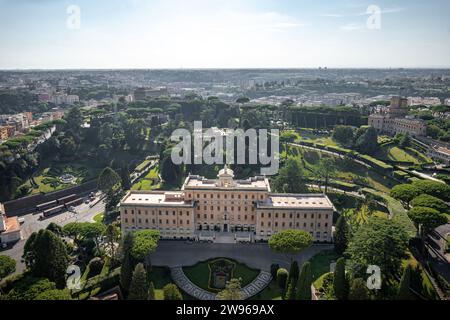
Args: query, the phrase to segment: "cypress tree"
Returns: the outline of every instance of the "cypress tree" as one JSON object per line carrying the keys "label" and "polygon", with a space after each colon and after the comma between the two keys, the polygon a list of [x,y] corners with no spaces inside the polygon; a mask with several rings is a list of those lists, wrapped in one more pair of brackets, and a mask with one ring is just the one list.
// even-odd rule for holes
{"label": "cypress tree", "polygon": [[149,284],[147,278],[147,274],[144,267],[142,263],[137,264],[133,273],[131,282],[129,290],[128,300],[148,300],[149,294]]}
{"label": "cypress tree", "polygon": [[133,233],[126,233],[122,243],[122,247],[121,251],[122,255],[121,267],[120,280],[120,284],[122,288],[125,292],[128,292],[132,278],[133,268],[134,268],[133,264],[134,264],[133,260],[131,256],[131,250],[133,243]]}
{"label": "cypress tree", "polygon": [[404,270],[402,277],[400,281],[398,290],[397,295],[397,300],[411,300],[414,298],[413,297],[410,290],[411,274],[411,267],[412,266],[408,265],[407,266]]}
{"label": "cypress tree", "polygon": [[311,300],[312,293],[311,290],[312,281],[311,266],[310,262],[306,262],[302,267],[300,273],[297,288],[297,292],[296,296],[297,300]]}
{"label": "cypress tree", "polygon": [[337,254],[342,255],[345,251],[347,249],[349,234],[348,224],[343,216],[340,216],[336,222],[334,238],[334,247]]}
{"label": "cypress tree", "polygon": [[333,284],[335,295],[338,300],[346,300],[348,295],[348,284],[345,272],[345,259],[343,258],[338,259],[338,260],[336,264],[336,268],[334,273],[334,277]]}
{"label": "cypress tree", "polygon": [[295,300],[296,294],[296,281],[292,278],[287,287],[286,293],[285,300]]}
{"label": "cypress tree", "polygon": [[287,294],[290,284],[291,286],[291,281],[294,285],[293,286],[295,292],[295,290],[296,284],[298,280],[299,274],[299,269],[297,261],[294,260],[291,264],[290,267],[290,269],[286,283],[286,291],[285,291]]}
{"label": "cypress tree", "polygon": [[153,282],[150,282],[148,293],[148,300],[153,300],[157,299],[155,297],[155,290]]}
{"label": "cypress tree", "polygon": [[288,276],[288,272],[286,269],[282,268],[279,268],[277,272],[277,282],[279,287],[282,291],[282,297],[284,297]]}

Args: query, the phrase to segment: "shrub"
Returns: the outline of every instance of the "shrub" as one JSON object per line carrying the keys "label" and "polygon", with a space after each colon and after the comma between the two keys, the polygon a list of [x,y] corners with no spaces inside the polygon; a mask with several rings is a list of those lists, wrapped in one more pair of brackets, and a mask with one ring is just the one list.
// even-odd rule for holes
{"label": "shrub", "polygon": [[100,274],[100,273],[102,270],[104,263],[104,262],[101,258],[97,257],[95,257],[89,262],[89,266],[90,270],[89,275],[91,277]]}

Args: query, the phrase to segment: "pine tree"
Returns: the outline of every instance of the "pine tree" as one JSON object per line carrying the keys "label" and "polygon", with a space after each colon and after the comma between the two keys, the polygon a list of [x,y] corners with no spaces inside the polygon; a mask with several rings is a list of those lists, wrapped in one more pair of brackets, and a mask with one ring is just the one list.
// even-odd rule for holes
{"label": "pine tree", "polygon": [[133,243],[133,233],[126,233],[123,241],[121,250],[122,256],[121,267],[120,280],[120,284],[122,288],[125,292],[128,292],[131,282],[134,265],[133,260],[131,256],[131,251]]}
{"label": "pine tree", "polygon": [[411,300],[414,298],[413,297],[410,290],[411,274],[411,267],[409,264],[404,270],[402,277],[400,281],[398,290],[397,295],[397,300]]}
{"label": "pine tree", "polygon": [[153,282],[150,282],[148,293],[148,300],[153,300],[157,299],[155,297],[155,290]]}
{"label": "pine tree", "polygon": [[349,234],[348,224],[343,216],[340,216],[336,222],[334,240],[334,247],[337,254],[342,255],[345,251],[347,249]]}
{"label": "pine tree", "polygon": [[297,288],[297,292],[296,296],[297,300],[311,300],[312,294],[311,289],[312,281],[311,266],[310,262],[306,262],[302,267],[300,273]]}
{"label": "pine tree", "polygon": [[336,264],[336,268],[334,273],[334,277],[333,284],[335,295],[338,300],[346,300],[348,295],[348,284],[345,272],[345,259],[343,258],[338,259],[338,260]]}
{"label": "pine tree", "polygon": [[149,284],[147,278],[147,274],[144,267],[142,263],[137,264],[133,273],[131,282],[129,290],[128,300],[148,300],[149,294]]}

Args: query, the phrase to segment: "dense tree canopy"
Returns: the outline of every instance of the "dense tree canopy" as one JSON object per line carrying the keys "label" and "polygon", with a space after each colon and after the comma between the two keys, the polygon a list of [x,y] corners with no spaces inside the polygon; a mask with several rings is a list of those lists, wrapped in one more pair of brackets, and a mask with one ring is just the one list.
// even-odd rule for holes
{"label": "dense tree canopy", "polygon": [[16,261],[8,256],[5,256],[1,255],[0,258],[0,281],[4,278],[11,274],[15,272],[16,268]]}
{"label": "dense tree canopy", "polygon": [[40,230],[40,231],[31,235],[25,244],[24,249],[23,257],[27,266],[35,277],[45,277],[55,282],[58,288],[63,288],[65,285],[65,278],[66,272],[69,262],[69,258],[67,253],[65,244],[55,234],[48,230]]}
{"label": "dense tree canopy", "polygon": [[271,236],[269,240],[269,245],[270,249],[276,252],[289,255],[296,255],[308,247],[313,243],[313,237],[308,233],[304,231],[298,230],[285,230]]}
{"label": "dense tree canopy", "polygon": [[406,257],[406,251],[409,238],[407,233],[401,225],[394,221],[376,217],[371,217],[368,222],[360,227],[356,232],[350,242],[346,252],[350,258],[350,263],[354,270],[363,269],[370,265],[376,265],[381,268],[382,276],[386,279],[391,277],[397,274],[401,267],[402,259]]}

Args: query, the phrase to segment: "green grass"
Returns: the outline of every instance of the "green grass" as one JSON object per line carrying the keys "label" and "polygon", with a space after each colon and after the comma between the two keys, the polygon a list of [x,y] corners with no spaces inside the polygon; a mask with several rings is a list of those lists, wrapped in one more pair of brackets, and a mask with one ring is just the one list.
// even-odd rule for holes
{"label": "green grass", "polygon": [[139,172],[143,170],[149,165],[151,161],[150,160],[146,160],[144,161],[136,167],[135,171],[138,171]]}
{"label": "green grass", "polygon": [[102,213],[98,213],[98,214],[94,216],[93,220],[98,223],[103,223],[104,215],[103,211]]}
{"label": "green grass", "polygon": [[168,284],[173,283],[173,282],[170,276],[170,272],[169,268],[165,267],[152,267],[152,269],[149,276],[150,281],[152,281],[155,288],[155,296],[156,300],[164,300],[163,291],[163,287]]}
{"label": "green grass", "polygon": [[282,300],[281,293],[281,291],[278,285],[274,279],[265,289],[253,297],[248,300]]}
{"label": "green grass", "polygon": [[[183,267],[183,270],[186,276],[195,284],[201,288],[208,291],[215,291],[210,288],[209,283],[210,271],[208,263],[212,261],[217,259],[210,260],[198,263],[196,265],[189,267]],[[251,283],[259,274],[261,270],[252,269],[244,264],[234,261],[230,259],[226,259],[235,263],[234,271],[232,277],[241,279],[241,286],[242,288]]]}
{"label": "green grass", "polygon": [[340,256],[332,250],[328,250],[319,253],[310,259],[313,281],[315,281],[325,274],[330,272],[330,265],[332,262],[336,262],[339,258]]}
{"label": "green grass", "polygon": [[132,186],[132,190],[147,190],[147,191],[151,190],[155,190],[160,188],[159,175],[159,167],[155,167],[150,170],[146,176],[141,179]]}

